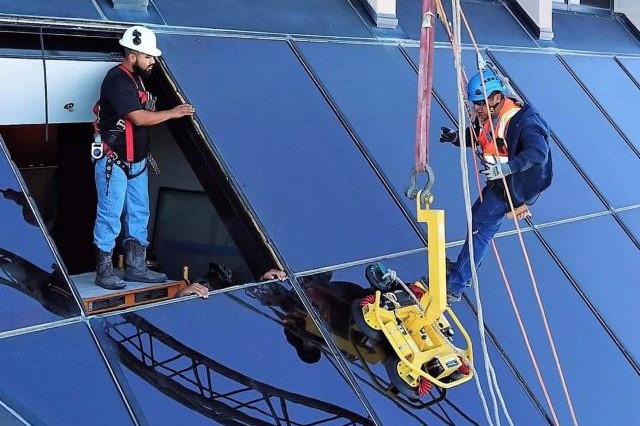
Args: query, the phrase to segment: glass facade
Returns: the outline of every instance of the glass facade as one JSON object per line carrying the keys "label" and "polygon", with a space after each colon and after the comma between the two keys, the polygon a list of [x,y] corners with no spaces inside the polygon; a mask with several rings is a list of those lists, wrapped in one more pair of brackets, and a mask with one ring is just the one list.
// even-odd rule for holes
{"label": "glass facade", "polygon": [[[208,151],[215,155],[234,194],[274,258],[281,262],[289,278],[285,281],[248,284],[213,293],[206,299],[187,297],[107,314],[84,316],[46,227],[4,144],[0,152],[0,424],[96,425],[162,424],[467,425],[487,424],[483,403],[473,382],[411,399],[393,376],[395,349],[385,337],[364,327],[357,314],[361,301],[375,293],[366,276],[366,267],[380,261],[410,285],[428,274],[425,230],[416,220],[413,202],[403,196],[413,159],[419,0],[397,0],[400,27],[386,39],[359,5],[343,0],[296,2],[288,0],[192,2],[188,5],[162,0],[151,2],[145,16],[114,9],[108,1],[26,2],[8,0],[0,4],[1,17],[42,17],[100,22],[143,22],[159,26],[159,48],[177,91],[196,107],[196,120]],[[566,424],[572,421],[528,271],[531,264],[579,424],[636,424],[639,417],[640,341],[633,322],[639,292],[634,284],[640,239],[640,200],[634,185],[639,179],[640,139],[632,112],[640,90],[640,44],[617,15],[554,11],[555,50],[536,50],[540,45],[515,18],[507,2],[464,0],[463,4],[485,54],[508,77],[519,94],[538,110],[551,127],[550,147],[554,161],[554,184],[532,208],[534,215],[523,236],[528,264],[517,236],[506,233],[495,239],[501,262],[488,255],[479,271],[488,349],[513,424]],[[431,159],[436,175],[434,207],[446,210],[447,256],[455,260],[466,229],[457,149],[437,142],[441,126],[454,126],[456,90],[451,51],[442,28],[438,26],[431,119]],[[215,212],[203,193],[166,188],[161,195],[157,239],[164,241],[163,263],[169,265],[172,256],[194,257],[194,269],[207,267],[197,254],[214,248],[236,270],[248,269],[235,250],[220,251],[230,240],[210,227]],[[478,305],[470,288],[462,302],[452,306],[474,344],[474,361],[484,394],[489,398],[478,328]],[[548,403],[517,321],[521,317],[553,407]],[[468,74],[476,70],[475,54],[467,44],[463,54]],[[199,211],[181,226],[170,227],[168,217],[188,215],[190,207]],[[582,1],[582,5],[609,8],[609,1]],[[490,20],[501,27],[499,32],[483,24]],[[462,346],[460,329],[451,339]],[[513,231],[513,223],[505,223],[501,231]]]}

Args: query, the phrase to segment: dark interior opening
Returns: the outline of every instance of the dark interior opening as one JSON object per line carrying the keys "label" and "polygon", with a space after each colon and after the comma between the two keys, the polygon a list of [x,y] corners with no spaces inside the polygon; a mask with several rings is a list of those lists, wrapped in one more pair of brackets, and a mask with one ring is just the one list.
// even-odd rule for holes
{"label": "dark interior opening", "polygon": [[[253,281],[275,263],[263,238],[235,193],[214,155],[214,151],[197,131],[191,119],[171,121],[151,130],[152,152],[162,171],[159,176],[149,175],[151,216],[149,227],[150,252],[156,256],[170,278],[181,279],[182,265],[188,264],[191,279],[210,276],[212,266],[225,263],[233,272],[233,282],[218,285],[238,284]],[[43,124],[0,126],[0,130],[14,162],[18,167],[69,274],[73,275],[95,270],[93,231],[96,208],[96,196],[93,165],[88,154],[93,132],[91,123]],[[169,108],[180,102],[168,77],[159,66],[146,85],[160,98],[159,109]],[[49,40],[55,40],[57,50],[84,50],[82,39],[76,35],[49,35]],[[99,53],[120,54],[116,38],[102,38],[98,46]],[[38,40],[40,35],[26,29],[15,35],[27,49],[33,48],[34,37]],[[7,33],[0,30],[0,50],[4,45]]]}

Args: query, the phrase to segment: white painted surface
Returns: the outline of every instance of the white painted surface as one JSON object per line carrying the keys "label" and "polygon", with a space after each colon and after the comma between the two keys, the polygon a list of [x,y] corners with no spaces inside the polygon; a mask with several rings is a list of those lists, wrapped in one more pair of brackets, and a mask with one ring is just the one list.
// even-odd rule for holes
{"label": "white painted surface", "polygon": [[533,21],[540,31],[540,39],[549,40],[553,38],[552,18],[553,4],[553,0],[517,0],[520,5],[523,9]]}
{"label": "white painted surface", "polygon": [[370,5],[374,11],[378,14],[396,15],[396,0],[367,0]]}
{"label": "white painted surface", "polygon": [[30,59],[2,58],[0,62],[0,106],[0,124],[29,124],[44,123],[45,119],[44,98],[44,77],[42,61]]}
{"label": "white painted surface", "polygon": [[623,13],[636,28],[640,30],[640,1],[636,0],[616,0],[614,3],[614,11],[619,13]]}
{"label": "white painted surface", "polygon": [[[91,122],[95,119],[92,110],[93,106],[99,97],[100,86],[104,77],[109,69],[117,64],[113,62],[97,62],[62,60],[47,60],[48,103],[49,115],[49,123],[70,123]],[[73,103],[73,108],[65,109],[65,105]]]}
{"label": "white painted surface", "polygon": [[[92,122],[94,118],[92,108],[98,97],[101,82],[109,68],[117,63],[111,62],[58,60],[46,60],[49,123],[69,123]],[[29,124],[45,124],[45,92],[43,62],[37,59],[0,58],[0,111],[0,125]],[[73,103],[73,108],[65,109],[65,105]]]}

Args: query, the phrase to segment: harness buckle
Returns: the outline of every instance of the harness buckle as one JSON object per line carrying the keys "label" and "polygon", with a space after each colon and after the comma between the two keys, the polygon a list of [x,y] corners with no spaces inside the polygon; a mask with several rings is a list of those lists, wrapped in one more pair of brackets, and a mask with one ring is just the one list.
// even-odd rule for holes
{"label": "harness buckle", "polygon": [[101,159],[104,155],[104,149],[100,134],[98,132],[94,134],[94,141],[91,145],[91,157],[96,160],[97,160]]}

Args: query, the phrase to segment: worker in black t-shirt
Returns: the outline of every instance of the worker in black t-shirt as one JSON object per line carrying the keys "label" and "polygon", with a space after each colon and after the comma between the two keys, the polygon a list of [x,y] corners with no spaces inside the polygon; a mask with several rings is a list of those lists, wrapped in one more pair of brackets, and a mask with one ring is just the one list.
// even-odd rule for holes
{"label": "worker in black t-shirt", "polygon": [[124,213],[125,281],[156,283],[167,280],[166,275],[149,270],[146,266],[147,228],[149,216],[147,161],[149,150],[149,138],[148,127],[165,122],[170,119],[193,115],[194,109],[190,104],[181,104],[169,110],[155,111],[155,97],[146,90],[142,78],[150,75],[161,52],[156,45],[156,35],[149,29],[142,26],[134,26],[126,30],[119,42],[124,49],[124,57],[121,64],[109,70],[102,83],[99,102],[94,109],[98,116],[95,126],[96,135],[91,154],[95,160],[95,176],[98,200],[97,213],[94,231],[94,243],[97,251],[96,284],[107,289],[122,289],[127,284],[114,274],[112,263],[112,252],[121,229],[121,217]]}

